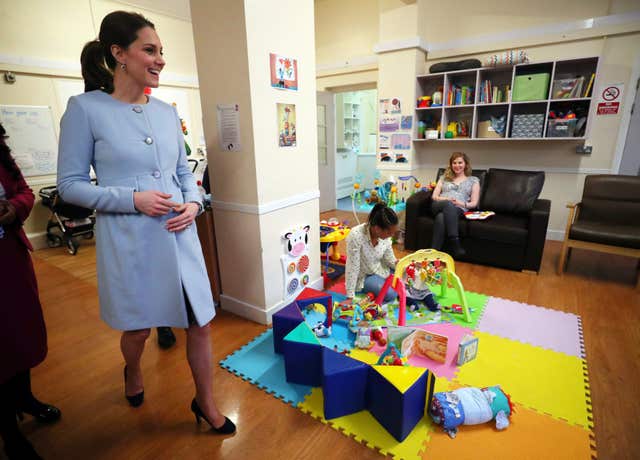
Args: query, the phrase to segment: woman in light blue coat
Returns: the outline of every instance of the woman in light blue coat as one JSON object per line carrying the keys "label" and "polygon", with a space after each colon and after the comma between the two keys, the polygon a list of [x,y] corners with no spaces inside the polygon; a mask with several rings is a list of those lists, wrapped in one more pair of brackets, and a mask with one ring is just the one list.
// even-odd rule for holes
{"label": "woman in light blue coat", "polygon": [[[213,378],[209,323],[216,313],[201,249],[193,220],[203,208],[195,180],[188,167],[180,123],[176,110],[171,106],[144,94],[145,87],[158,87],[159,75],[165,64],[161,44],[153,24],[139,14],[117,11],[106,16],[101,25],[99,39],[85,44],[81,58],[86,93],[70,99],[61,123],[58,171],[58,190],[64,201],[97,210],[97,268],[101,316],[108,325],[122,331],[121,348],[125,361],[125,397],[134,408],[142,404],[144,396],[140,359],[151,327],[162,326],[187,328],[187,355],[196,386],[196,395],[190,406],[198,422],[202,416],[217,432],[228,434],[235,431],[235,424],[219,412],[213,400],[212,389]],[[94,168],[98,182],[97,187],[90,182],[90,165]]]}

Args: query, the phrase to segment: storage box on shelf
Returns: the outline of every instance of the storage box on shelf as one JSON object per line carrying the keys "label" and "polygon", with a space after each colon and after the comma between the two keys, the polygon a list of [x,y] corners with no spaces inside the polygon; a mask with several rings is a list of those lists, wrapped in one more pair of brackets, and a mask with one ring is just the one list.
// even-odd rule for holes
{"label": "storage box on shelf", "polygon": [[[483,68],[417,76],[416,91],[421,107],[417,103],[416,114],[417,128],[421,121],[427,129],[417,130],[415,141],[542,139],[583,139],[587,136],[593,89],[596,85],[599,57],[590,57],[490,68]],[[466,121],[467,125],[466,136],[447,137],[447,132],[454,130],[459,134]],[[427,130],[435,128],[439,131],[436,139],[428,139]],[[443,104],[434,106],[433,102],[442,99]],[[420,99],[424,96],[429,96],[431,100]],[[574,122],[565,122],[573,118]]]}

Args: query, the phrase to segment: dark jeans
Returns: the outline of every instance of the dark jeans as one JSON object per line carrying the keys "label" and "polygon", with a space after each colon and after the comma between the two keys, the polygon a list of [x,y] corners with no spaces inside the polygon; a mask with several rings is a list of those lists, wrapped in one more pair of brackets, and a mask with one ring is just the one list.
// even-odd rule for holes
{"label": "dark jeans", "polygon": [[456,206],[449,201],[432,201],[431,209],[434,216],[434,224],[432,242],[432,249],[441,250],[443,246],[445,236],[448,238],[456,238],[459,236],[458,231],[458,220],[463,215],[464,211],[460,208]]}

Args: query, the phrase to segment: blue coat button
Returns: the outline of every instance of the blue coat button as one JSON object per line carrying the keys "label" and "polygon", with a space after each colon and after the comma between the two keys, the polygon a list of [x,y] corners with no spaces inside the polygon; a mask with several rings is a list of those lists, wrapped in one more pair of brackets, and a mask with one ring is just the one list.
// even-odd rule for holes
{"label": "blue coat button", "polygon": [[161,173],[158,171],[154,171],[152,175],[153,175],[154,179],[155,177],[156,179],[161,177]]}
{"label": "blue coat button", "polygon": [[153,139],[149,137],[148,136],[145,140],[145,143],[149,145],[151,145],[153,143]]}
{"label": "blue coat button", "polygon": [[134,106],[132,109],[134,112],[139,114],[143,112],[142,107],[138,106]]}

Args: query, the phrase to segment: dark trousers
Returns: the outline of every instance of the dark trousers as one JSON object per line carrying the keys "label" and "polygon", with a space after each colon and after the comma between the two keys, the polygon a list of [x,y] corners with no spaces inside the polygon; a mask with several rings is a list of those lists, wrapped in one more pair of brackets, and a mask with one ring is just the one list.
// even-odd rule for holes
{"label": "dark trousers", "polygon": [[432,249],[441,250],[443,246],[445,236],[448,238],[458,238],[458,219],[463,215],[464,211],[449,201],[432,201],[431,209],[434,216],[434,224],[432,242]]}
{"label": "dark trousers", "polygon": [[19,373],[0,385],[0,437],[2,437],[5,443],[13,441],[17,437],[22,437],[19,432],[16,418],[16,414],[18,409],[25,406],[33,397],[31,390],[30,369]]}

